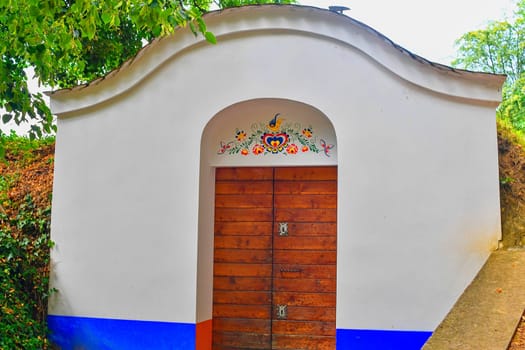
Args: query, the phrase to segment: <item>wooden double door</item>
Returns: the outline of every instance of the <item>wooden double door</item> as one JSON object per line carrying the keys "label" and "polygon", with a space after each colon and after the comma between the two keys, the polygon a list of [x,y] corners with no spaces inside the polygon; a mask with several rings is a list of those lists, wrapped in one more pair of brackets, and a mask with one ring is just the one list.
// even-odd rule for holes
{"label": "wooden double door", "polygon": [[336,243],[337,167],[285,167],[279,168],[217,168],[216,176],[213,300],[213,349],[335,349],[336,273]]}

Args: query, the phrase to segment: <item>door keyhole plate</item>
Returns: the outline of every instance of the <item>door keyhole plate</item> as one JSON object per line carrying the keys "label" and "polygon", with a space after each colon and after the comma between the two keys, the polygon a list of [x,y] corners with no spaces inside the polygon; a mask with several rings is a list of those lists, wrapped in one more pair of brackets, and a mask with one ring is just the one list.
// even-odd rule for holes
{"label": "door keyhole plate", "polygon": [[286,222],[280,222],[279,225],[279,236],[288,236],[288,223]]}
{"label": "door keyhole plate", "polygon": [[288,310],[287,309],[287,305],[277,305],[276,312],[277,319],[286,319],[287,317]]}

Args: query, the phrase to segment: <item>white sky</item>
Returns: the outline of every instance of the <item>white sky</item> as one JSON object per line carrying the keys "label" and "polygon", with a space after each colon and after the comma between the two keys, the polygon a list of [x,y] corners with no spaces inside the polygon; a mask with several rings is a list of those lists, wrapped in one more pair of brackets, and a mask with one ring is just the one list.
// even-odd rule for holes
{"label": "white sky", "polygon": [[[356,19],[377,30],[399,45],[412,52],[432,61],[449,65],[455,56],[454,41],[467,32],[485,27],[489,20],[501,20],[512,16],[517,0],[439,0],[435,1],[425,0],[298,0],[300,4],[325,8],[332,5],[345,6],[350,8],[345,14]],[[0,124],[2,131],[7,132],[11,129],[15,129],[19,134],[23,134],[30,127],[26,126],[19,127],[13,124],[6,125]],[[37,84],[32,84],[33,88],[37,88]]]}
{"label": "white sky", "polygon": [[462,34],[474,30],[484,28],[489,20],[502,20],[511,16],[516,6],[516,0],[363,0],[298,0],[300,4],[326,8],[332,5],[346,6],[351,9],[344,14],[356,19],[377,30],[399,45],[410,51],[434,62],[450,65],[455,53],[454,43]]}

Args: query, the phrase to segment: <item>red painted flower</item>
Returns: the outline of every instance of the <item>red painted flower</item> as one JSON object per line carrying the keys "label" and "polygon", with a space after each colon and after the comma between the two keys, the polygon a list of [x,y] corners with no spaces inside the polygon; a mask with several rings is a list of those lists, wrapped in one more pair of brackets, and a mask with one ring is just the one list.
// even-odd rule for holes
{"label": "red painted flower", "polygon": [[259,144],[257,144],[253,146],[252,151],[253,154],[258,155],[264,152],[264,150],[265,150],[263,146]]}
{"label": "red painted flower", "polygon": [[289,154],[296,154],[298,152],[298,148],[297,145],[293,144],[291,144],[286,148],[286,152]]}
{"label": "red painted flower", "polygon": [[309,151],[309,147],[307,146],[303,146],[301,150],[303,151],[301,152],[308,152]]}
{"label": "red painted flower", "polygon": [[246,156],[247,155],[249,154],[249,150],[247,149],[242,149],[241,152],[241,154]]}

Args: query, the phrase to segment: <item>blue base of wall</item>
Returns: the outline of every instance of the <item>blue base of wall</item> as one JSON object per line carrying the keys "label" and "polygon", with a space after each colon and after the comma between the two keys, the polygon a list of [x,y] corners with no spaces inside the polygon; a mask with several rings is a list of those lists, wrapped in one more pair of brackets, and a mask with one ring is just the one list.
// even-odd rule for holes
{"label": "blue base of wall", "polygon": [[115,350],[176,349],[184,350],[195,349],[196,328],[195,324],[160,322],[92,318],[49,315],[47,320],[51,332],[50,340],[62,350],[76,350],[80,349],[93,350]]}
{"label": "blue base of wall", "polygon": [[425,343],[432,334],[432,332],[419,331],[377,330],[358,330],[338,329],[336,335],[337,349],[368,350],[375,350],[379,349],[384,350],[420,350]]}
{"label": "blue base of wall", "polygon": [[[48,324],[51,331],[50,340],[62,350],[76,350],[80,349],[93,350],[141,350],[150,349],[161,350],[165,349],[180,350],[196,349],[196,325],[188,323],[177,323],[93,318],[49,315]],[[403,331],[359,330],[337,329],[336,338],[337,349],[368,350],[419,350],[431,335],[433,332]]]}

